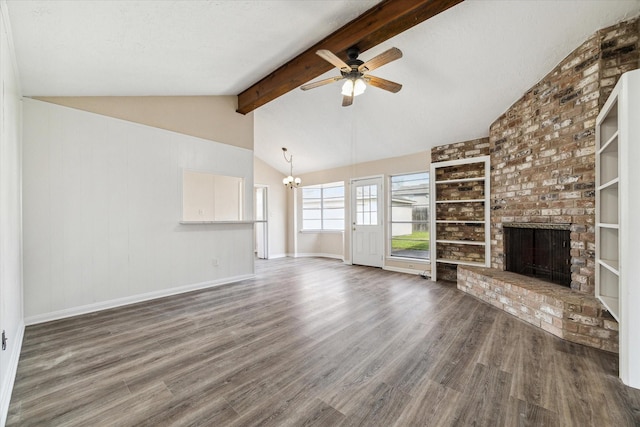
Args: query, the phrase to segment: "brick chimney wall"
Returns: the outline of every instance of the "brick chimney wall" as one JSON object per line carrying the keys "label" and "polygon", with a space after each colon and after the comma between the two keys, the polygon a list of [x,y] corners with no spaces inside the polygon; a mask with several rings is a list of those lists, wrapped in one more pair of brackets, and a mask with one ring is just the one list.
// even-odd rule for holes
{"label": "brick chimney wall", "polygon": [[[570,54],[545,77],[527,92],[490,126],[488,143],[486,138],[434,147],[431,152],[432,163],[491,154],[491,267],[504,270],[502,222],[571,223],[572,289],[593,295],[595,288],[594,258],[595,254],[595,198],[595,119],[622,73],[640,68],[640,18],[635,18],[598,31]],[[443,266],[439,278],[456,281],[455,268]]]}
{"label": "brick chimney wall", "polygon": [[491,178],[491,267],[504,270],[503,235],[502,223],[507,222],[562,223],[571,224],[571,289],[594,295],[595,217],[595,121],[600,109],[622,73],[640,68],[639,19],[635,18],[597,32],[575,50],[544,78],[527,92],[490,126]]}

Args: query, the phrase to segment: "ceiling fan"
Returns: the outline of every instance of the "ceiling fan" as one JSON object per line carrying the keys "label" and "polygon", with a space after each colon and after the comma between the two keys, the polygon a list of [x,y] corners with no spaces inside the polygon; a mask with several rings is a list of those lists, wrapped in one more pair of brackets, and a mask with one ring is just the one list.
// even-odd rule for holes
{"label": "ceiling fan", "polygon": [[342,76],[337,76],[300,86],[302,90],[307,90],[342,80],[346,80],[342,88],[343,101],[341,106],[348,106],[352,105],[354,97],[360,95],[365,91],[367,83],[375,87],[395,93],[401,89],[403,85],[388,80],[366,74],[366,73],[402,57],[402,52],[397,48],[393,47],[369,60],[365,62],[358,59],[359,53],[358,47],[352,47],[347,50],[347,54],[349,59],[345,62],[329,50],[319,50],[315,53],[333,65],[340,70]]}

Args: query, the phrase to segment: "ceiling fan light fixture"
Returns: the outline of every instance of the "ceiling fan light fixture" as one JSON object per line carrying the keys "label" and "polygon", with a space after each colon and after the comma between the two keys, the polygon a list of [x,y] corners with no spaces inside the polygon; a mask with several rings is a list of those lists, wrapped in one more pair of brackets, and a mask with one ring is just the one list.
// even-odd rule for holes
{"label": "ceiling fan light fixture", "polygon": [[389,49],[365,62],[358,59],[359,51],[357,45],[347,49],[348,60],[346,62],[327,49],[320,49],[315,53],[340,70],[340,76],[332,77],[318,81],[309,83],[301,86],[301,90],[307,90],[333,83],[337,81],[344,80],[341,90],[343,97],[342,107],[352,106],[354,97],[358,96],[365,92],[367,86],[370,85],[396,94],[403,86],[395,82],[372,76],[369,72],[398,59],[402,57],[402,53],[399,49],[394,47]]}
{"label": "ceiling fan light fixture", "polygon": [[366,89],[366,84],[363,78],[358,78],[354,79],[352,78],[347,78],[343,84],[341,94],[345,96],[357,96],[362,94]]}
{"label": "ceiling fan light fixture", "polygon": [[365,92],[366,88],[366,84],[362,78],[359,78],[355,80],[353,90],[353,96],[357,96]]}
{"label": "ceiling fan light fixture", "polygon": [[354,84],[353,80],[349,79],[346,79],[344,85],[343,83],[341,94],[345,96],[352,96],[354,89]]}

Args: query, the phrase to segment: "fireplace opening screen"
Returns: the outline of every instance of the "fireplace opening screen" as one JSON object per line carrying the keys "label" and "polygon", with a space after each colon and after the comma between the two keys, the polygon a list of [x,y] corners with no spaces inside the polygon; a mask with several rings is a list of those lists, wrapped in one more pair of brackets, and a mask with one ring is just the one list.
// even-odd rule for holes
{"label": "fireplace opening screen", "polygon": [[555,283],[563,286],[570,287],[571,281],[570,231],[566,229],[555,229],[513,226],[504,226],[506,270],[516,273],[537,278]]}

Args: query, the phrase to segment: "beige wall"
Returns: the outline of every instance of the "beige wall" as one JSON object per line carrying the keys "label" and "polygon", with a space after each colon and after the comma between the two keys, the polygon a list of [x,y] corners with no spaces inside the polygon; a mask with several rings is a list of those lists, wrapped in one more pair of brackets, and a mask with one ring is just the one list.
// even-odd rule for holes
{"label": "beige wall", "polygon": [[[383,201],[385,208],[385,222],[387,218],[387,210],[386,189],[389,176],[397,174],[428,171],[430,164],[430,153],[426,151],[408,155],[369,162],[338,168],[320,171],[302,175],[303,185],[312,185],[340,181],[344,181],[346,186],[345,209],[346,218],[350,218],[350,196],[349,185],[350,179],[384,175],[385,197]],[[320,233],[300,232],[299,227],[291,228],[296,238],[289,241],[297,242],[297,247],[291,248],[292,252],[298,254],[316,254],[341,258],[349,263],[351,259],[350,246],[350,234],[347,229],[344,233]],[[385,258],[384,268],[410,271],[418,273],[428,269],[427,262],[415,260],[402,260]],[[297,213],[293,208],[289,206],[289,215],[295,217]],[[385,226],[385,242],[388,236],[388,227]],[[289,219],[291,225],[294,219]]]}
{"label": "beige wall", "polygon": [[409,155],[356,164],[350,166],[325,170],[302,175],[303,185],[312,185],[338,181],[343,180],[348,182],[351,179],[383,174],[388,175],[425,171],[429,171],[430,161],[430,153],[426,149],[425,151]]}
{"label": "beige wall", "polygon": [[89,96],[87,97],[34,97],[36,99],[69,107],[159,128],[252,150],[254,137],[253,112],[246,115],[237,113],[237,96],[171,96],[121,97]]}

